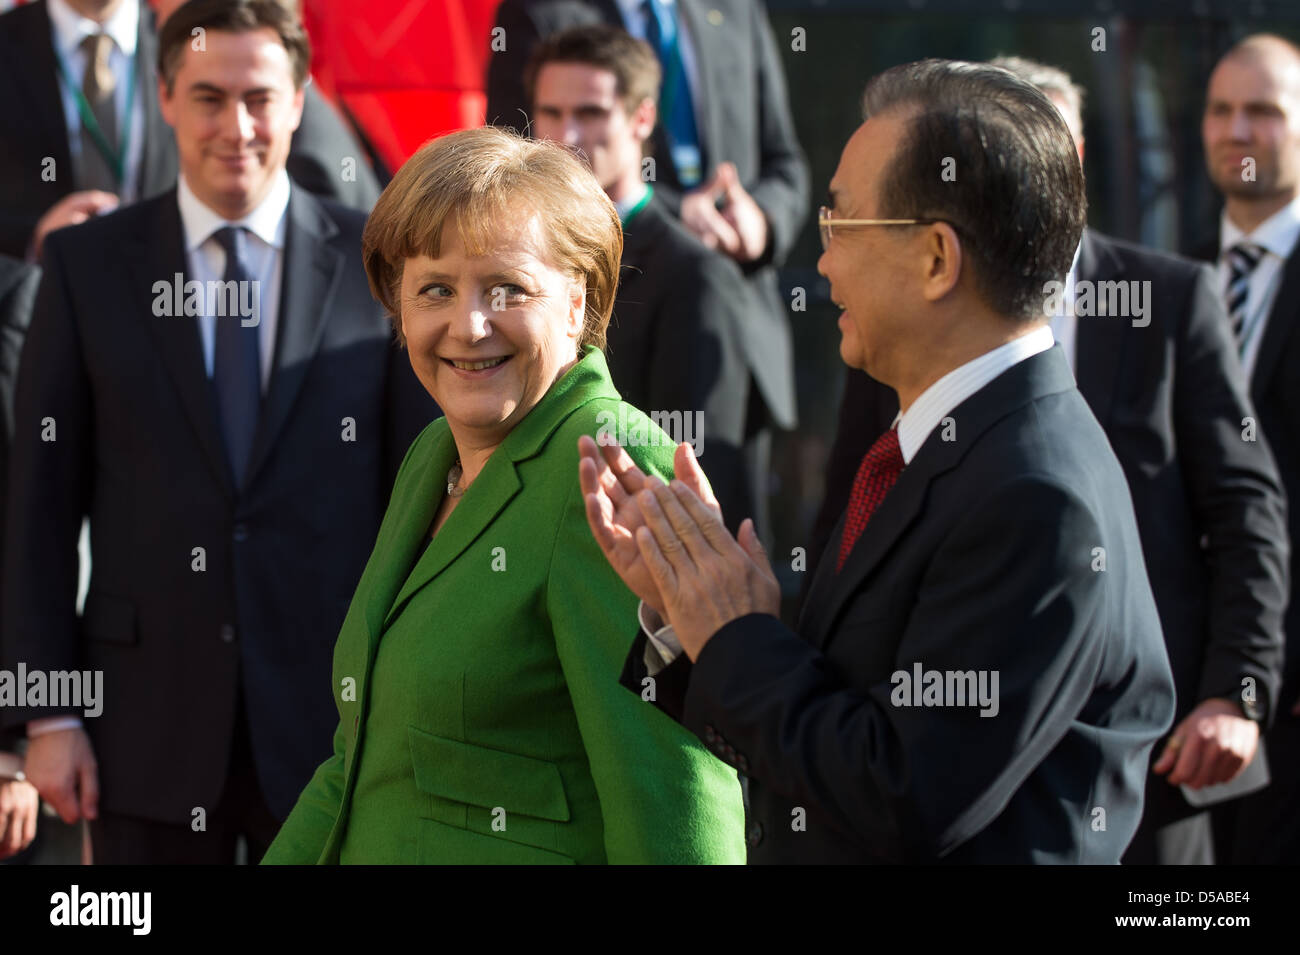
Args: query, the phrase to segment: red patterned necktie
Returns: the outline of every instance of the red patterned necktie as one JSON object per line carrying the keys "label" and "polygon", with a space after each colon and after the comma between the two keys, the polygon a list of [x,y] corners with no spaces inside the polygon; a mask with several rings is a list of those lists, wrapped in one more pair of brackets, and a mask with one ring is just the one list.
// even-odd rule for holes
{"label": "red patterned necktie", "polygon": [[838,574],[864,530],[873,513],[896,482],[904,464],[896,429],[891,428],[879,437],[864,456],[854,480],[836,568]]}

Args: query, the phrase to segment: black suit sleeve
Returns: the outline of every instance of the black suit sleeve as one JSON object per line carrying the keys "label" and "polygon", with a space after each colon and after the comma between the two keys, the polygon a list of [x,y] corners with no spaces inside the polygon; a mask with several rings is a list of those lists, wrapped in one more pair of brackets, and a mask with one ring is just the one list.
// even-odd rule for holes
{"label": "black suit sleeve", "polygon": [[[51,233],[44,250],[44,268],[31,325],[22,351],[15,402],[15,420],[6,521],[3,626],[0,636],[2,666],[12,670],[21,660],[29,670],[77,670],[79,626],[75,608],[79,569],[78,540],[83,516],[87,513],[89,476],[94,472],[91,435],[93,424],[89,387],[67,289],[68,276],[62,253],[61,234]],[[15,725],[36,718],[76,712],[76,708],[42,707],[38,712],[5,707],[0,713],[4,725]]]}
{"label": "black suit sleeve", "polygon": [[[894,662],[898,670],[983,671],[998,675],[995,716],[985,717],[976,706],[895,706],[895,680],[856,687],[816,649],[768,615],[751,614],[720,629],[696,659],[686,696],[685,726],[719,746],[734,747],[736,765],[747,765],[753,778],[887,856],[942,857],[988,825],[1084,710],[1100,665],[1104,641],[1095,639],[1095,620],[1104,614],[1112,579],[1126,571],[1113,563],[1104,574],[1091,569],[1092,547],[1103,546],[1098,521],[1078,496],[1044,479],[1023,476],[972,502],[967,517],[941,542],[919,585]],[[870,641],[873,620],[845,623],[831,640]]]}
{"label": "black suit sleeve", "polygon": [[1181,324],[1174,394],[1176,438],[1186,484],[1198,524],[1208,541],[1206,556],[1210,571],[1208,638],[1198,700],[1221,696],[1240,702],[1244,678],[1254,682],[1261,711],[1268,718],[1279,688],[1283,643],[1282,620],[1289,591],[1289,563],[1285,501],[1277,468],[1266,442],[1246,431],[1254,414],[1226,316],[1210,268],[1201,267],[1189,295],[1188,320]]}
{"label": "black suit sleeve", "polygon": [[[689,681],[692,664],[688,656],[683,652],[668,665],[651,677],[645,663],[645,654],[649,639],[638,625],[637,633],[620,678],[621,685],[654,705],[675,721],[681,723],[684,717],[685,695]],[[647,692],[650,687],[652,691],[648,697]]]}

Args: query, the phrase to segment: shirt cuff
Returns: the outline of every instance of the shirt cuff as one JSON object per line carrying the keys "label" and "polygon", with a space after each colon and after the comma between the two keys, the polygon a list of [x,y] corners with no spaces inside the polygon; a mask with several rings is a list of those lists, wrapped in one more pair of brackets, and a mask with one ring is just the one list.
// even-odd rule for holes
{"label": "shirt cuff", "polygon": [[683,651],[673,628],[665,624],[659,614],[642,601],[638,610],[638,618],[643,631],[648,636],[644,659],[648,675],[653,676],[673,662]]}
{"label": "shirt cuff", "polygon": [[26,725],[28,739],[32,739],[51,732],[70,729],[80,729],[83,725],[81,718],[74,716],[57,716],[31,720]]}

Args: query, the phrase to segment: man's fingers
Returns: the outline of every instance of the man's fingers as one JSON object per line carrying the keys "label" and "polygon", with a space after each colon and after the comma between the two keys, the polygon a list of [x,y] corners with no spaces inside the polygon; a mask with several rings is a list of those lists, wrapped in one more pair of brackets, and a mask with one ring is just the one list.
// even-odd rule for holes
{"label": "man's fingers", "polygon": [[720,506],[705,474],[699,464],[692,446],[686,442],[681,442],[674,453],[674,462],[675,476],[694,492],[706,504],[721,511]]}
{"label": "man's fingers", "polygon": [[64,822],[68,824],[76,823],[79,819],[79,810],[77,797],[74,784],[70,781],[59,788],[42,792],[42,796],[50,803]]}
{"label": "man's fingers", "polygon": [[703,538],[714,551],[722,553],[735,543],[726,529],[716,508],[711,508],[703,502],[695,492],[684,483],[675,479],[669,487],[689,518],[698,528]]}
{"label": "man's fingers", "polygon": [[616,443],[602,445],[600,450],[620,489],[630,495],[634,494],[648,483],[648,479],[624,448]]}
{"label": "man's fingers", "polygon": [[672,488],[666,485],[652,488],[652,492],[658,509],[666,523],[666,534],[661,532],[659,527],[654,528],[661,547],[671,559],[672,554],[670,541],[675,540],[678,547],[683,548],[688,558],[692,572],[703,561],[716,552],[716,548],[706,539],[697,523],[685,509]]}
{"label": "man's fingers", "polygon": [[1169,782],[1174,785],[1185,784],[1194,777],[1200,765],[1204,743],[1203,739],[1195,732],[1190,732],[1184,735],[1184,741],[1174,768],[1169,775]]}
{"label": "man's fingers", "polygon": [[1169,738],[1160,756],[1152,767],[1152,771],[1157,774],[1163,774],[1169,772],[1174,766],[1183,742],[1179,727]]}
{"label": "man's fingers", "polygon": [[37,822],[39,814],[39,799],[37,796],[34,807],[26,814],[24,822],[24,830],[22,840],[22,846],[30,845],[34,840],[36,836]]}
{"label": "man's fingers", "polygon": [[739,529],[738,541],[762,573],[775,580],[775,575],[764,547],[758,536],[752,518],[746,518]]}
{"label": "man's fingers", "polygon": [[[665,487],[650,487],[639,493],[636,499],[646,524],[653,535],[660,551],[673,567],[675,574],[696,573],[695,562],[664,508],[669,501],[680,510],[672,493]],[[683,512],[678,514],[678,521],[687,520]],[[658,497],[662,493],[665,497],[663,501]]]}
{"label": "man's fingers", "polygon": [[97,818],[99,793],[97,775],[97,766],[93,758],[88,756],[80,762],[78,769],[78,787],[80,794],[80,813],[82,818],[93,820]]}
{"label": "man's fingers", "polygon": [[661,616],[665,615],[676,594],[677,588],[677,576],[674,568],[669,560],[665,558],[653,532],[647,527],[638,528],[635,537],[642,560],[646,565],[655,584],[664,600],[664,606],[660,612]]}
{"label": "man's fingers", "polygon": [[612,524],[602,505],[600,495],[593,493],[586,493],[584,497],[585,510],[589,526],[594,538],[606,556],[610,558],[616,547],[617,542]]}

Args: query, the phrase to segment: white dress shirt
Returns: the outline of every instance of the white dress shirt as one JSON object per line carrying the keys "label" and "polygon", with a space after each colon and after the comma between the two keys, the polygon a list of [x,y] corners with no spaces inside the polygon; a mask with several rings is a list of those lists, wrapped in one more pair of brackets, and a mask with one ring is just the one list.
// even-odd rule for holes
{"label": "white dress shirt", "polygon": [[1244,323],[1245,335],[1242,363],[1248,379],[1253,375],[1265,327],[1279,290],[1285,263],[1300,238],[1300,196],[1289,204],[1261,223],[1247,235],[1230,221],[1225,210],[1221,220],[1220,237],[1220,256],[1218,270],[1220,294],[1225,296],[1231,270],[1225,253],[1238,243],[1244,241],[1261,246],[1266,251],[1248,279]]}
{"label": "white dress shirt", "polygon": [[[250,231],[246,245],[248,260],[245,264],[253,279],[260,282],[259,341],[261,381],[263,395],[268,387],[273,360],[283,268],[283,254],[287,224],[287,210],[291,189],[290,180],[286,172],[281,169],[266,197],[250,214],[237,221],[228,221],[202,203],[192,191],[182,174],[178,184],[178,201],[189,268],[186,278],[204,282],[221,281],[225,273],[225,251],[212,236],[225,226],[243,226]],[[212,377],[215,343],[215,317],[201,314],[199,324],[206,374]]]}
{"label": "white dress shirt", "polygon": [[1077,339],[1078,318],[1074,311],[1074,306],[1080,245],[1076,249],[1065,283],[1062,296],[1062,307],[1058,313],[1050,317],[1049,322],[1055,341],[1061,345],[1072,371],[1076,369]]}
{"label": "white dress shirt", "polygon": [[[203,282],[223,280],[226,252],[212,237],[217,230],[229,225],[246,227],[251,233],[246,244],[249,260],[246,265],[254,278],[260,281],[259,342],[262,392],[266,393],[272,368],[287,223],[287,210],[291,187],[289,177],[282,169],[266,198],[248,216],[233,222],[224,219],[201,202],[188,186],[182,174],[178,183],[178,201],[189,270],[185,278]],[[27,734],[30,739],[53,731],[81,727],[81,718],[68,715],[36,719],[27,722]],[[212,377],[215,343],[215,317],[201,314],[198,319],[206,373]],[[180,321],[185,319],[173,317],[161,320]],[[83,554],[82,563],[86,566],[87,556]]]}
{"label": "white dress shirt", "polygon": [[[108,35],[114,43],[109,62],[115,78],[115,107],[119,134],[129,126],[129,137],[124,161],[125,179],[118,197],[125,205],[139,198],[141,165],[143,154],[146,98],[153,93],[138,82],[134,94],[129,123],[124,119],[132,73],[134,69],[140,14],[140,0],[125,0],[115,13],[102,25],[76,12],[63,0],[48,0],[47,8],[52,28],[52,38],[55,52],[67,69],[76,88],[81,90],[88,57],[81,45],[85,37],[102,32]],[[95,148],[93,143],[82,143],[82,127],[75,94],[60,73],[59,82],[71,157],[76,163],[83,148]],[[69,175],[64,172],[55,170],[57,175]]]}
{"label": "white dress shirt", "polygon": [[[955,408],[1015,365],[1052,347],[1054,343],[1053,333],[1047,325],[1041,326],[968,362],[946,374],[925,390],[907,410],[896,417],[894,424],[905,465],[910,464],[930,435]],[[653,676],[682,653],[680,643],[672,627],[664,625],[653,610],[642,603],[638,615],[642,628],[649,638],[644,657],[648,673]]]}

